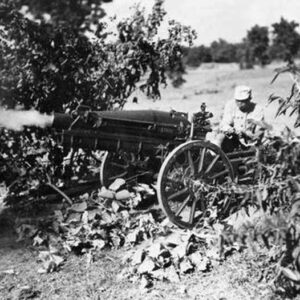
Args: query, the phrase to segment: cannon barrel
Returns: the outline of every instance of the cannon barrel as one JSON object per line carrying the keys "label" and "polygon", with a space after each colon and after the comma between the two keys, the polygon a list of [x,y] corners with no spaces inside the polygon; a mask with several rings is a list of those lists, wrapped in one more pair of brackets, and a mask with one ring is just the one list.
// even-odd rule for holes
{"label": "cannon barrel", "polygon": [[185,141],[189,137],[190,123],[185,115],[180,113],[156,111],[152,110],[141,110],[137,111],[89,111],[76,117],[73,117],[67,114],[55,113],[53,120],[52,127],[56,129],[59,142],[65,147],[82,148],[84,149],[95,150],[120,151],[118,150],[148,153],[153,153],[158,146],[174,145],[175,146]]}
{"label": "cannon barrel", "polygon": [[70,115],[61,113],[54,113],[51,126],[56,129],[59,130],[68,129],[74,121],[74,120]]}

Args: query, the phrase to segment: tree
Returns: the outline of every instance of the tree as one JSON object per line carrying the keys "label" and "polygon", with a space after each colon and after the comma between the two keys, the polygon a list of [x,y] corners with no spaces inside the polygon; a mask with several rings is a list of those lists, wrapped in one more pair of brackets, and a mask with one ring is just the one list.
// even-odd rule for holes
{"label": "tree", "polygon": [[210,47],[211,51],[212,61],[217,62],[225,62],[223,63],[230,62],[235,62],[236,60],[236,48],[234,44],[229,43],[222,39],[220,39],[217,41],[212,42]]}
{"label": "tree", "polygon": [[263,65],[267,64],[268,60],[268,56],[267,51],[269,46],[268,27],[261,26],[257,25],[256,25],[250,29],[247,33],[246,42],[246,47],[248,48],[252,55],[253,61],[257,60],[261,65]]}
{"label": "tree", "polygon": [[[99,28],[96,32],[98,39],[97,43],[91,43],[81,31],[76,27],[65,26],[43,22],[38,23],[28,20],[10,7],[0,21],[7,28],[5,40],[8,40],[10,44],[4,43],[2,50],[11,59],[3,59],[1,82],[3,99],[10,107],[20,103],[26,108],[36,108],[43,112],[60,111],[68,109],[73,109],[79,104],[86,104],[95,109],[108,109],[116,105],[123,106],[126,100],[136,87],[136,84],[144,73],[148,74],[148,80],[140,88],[147,92],[148,96],[161,97],[158,88],[160,83],[166,84],[165,72],[174,70],[178,72],[178,67],[181,63],[182,54],[180,44],[185,38],[188,43],[192,40],[194,34],[186,27],[182,27],[174,21],[170,26],[170,38],[153,42],[159,26],[165,14],[162,5],[163,1],[158,0],[153,8],[153,12],[147,18],[143,15],[143,11],[137,8],[133,17],[118,23],[119,39],[116,43],[106,43],[106,36],[104,32],[104,26],[99,23]],[[9,94],[4,93],[9,90]],[[6,81],[10,78],[10,82]]]}
{"label": "tree", "polygon": [[99,18],[101,18],[106,14],[102,7],[102,3],[108,2],[112,2],[112,0],[84,0],[86,1],[78,0],[67,1],[55,0],[51,1],[43,0],[4,0],[3,2],[7,4],[13,2],[16,9],[22,9],[22,11],[26,10],[25,12],[33,15],[36,20],[44,20],[47,13],[48,17],[48,22],[57,25],[71,26],[73,28],[81,28],[81,30],[87,30],[92,22],[95,26],[98,22]]}
{"label": "tree", "polygon": [[210,52],[210,48],[203,45],[200,46],[188,48],[184,48],[184,62],[187,66],[194,67],[198,67],[204,62],[211,62],[212,60],[211,54]]}
{"label": "tree", "polygon": [[293,21],[289,21],[283,18],[281,18],[280,22],[272,24],[273,30],[273,34],[274,36],[272,46],[270,50],[271,55],[275,58],[283,59],[285,61],[291,63],[298,52],[300,47],[300,36],[296,29],[299,25],[299,24]]}
{"label": "tree", "polygon": [[[50,22],[42,18],[30,20],[23,15],[13,1],[7,1],[0,6],[0,27],[4,28],[0,37],[0,93],[2,104],[12,108],[20,106],[26,109],[35,109],[41,112],[70,112],[80,105],[87,105],[96,110],[122,109],[128,98],[135,89],[139,88],[152,98],[160,98],[160,85],[166,84],[167,74],[176,72],[175,80],[178,84],[178,74],[182,69],[182,59],[181,42],[191,43],[195,36],[193,31],[175,22],[170,23],[169,38],[162,40],[157,39],[157,31],[166,13],[162,7],[163,1],[157,0],[150,14],[145,16],[144,11],[137,7],[132,17],[118,23],[118,40],[114,43],[108,42],[104,24],[97,19],[96,42],[91,42],[85,35],[80,24],[84,17],[74,23],[59,22],[66,18],[51,6],[50,10],[55,12],[57,18],[51,17]],[[1,136],[0,153],[0,161],[4,167],[0,169],[0,178],[4,179],[8,185],[17,180],[11,189],[11,193],[16,199],[22,193],[26,201],[33,198],[29,195],[33,188],[38,188],[51,178],[54,185],[62,179],[66,181],[74,177],[75,172],[88,172],[86,163],[81,159],[74,168],[63,166],[62,161],[65,154],[46,133],[29,128],[21,134],[3,131]],[[49,160],[46,165],[39,160],[39,148],[47,151]],[[30,7],[31,11],[44,11],[44,9]],[[91,8],[94,1],[89,1]],[[139,84],[142,78],[146,81]],[[9,178],[4,174],[12,174]],[[35,0],[27,3],[37,3]],[[79,10],[75,10],[75,16]]]}
{"label": "tree", "polygon": [[294,126],[295,128],[300,126],[300,70],[299,66],[298,66],[293,63],[288,63],[287,66],[282,67],[275,70],[276,74],[273,79],[271,83],[275,82],[275,81],[281,74],[285,73],[289,74],[292,81],[292,83],[289,94],[285,97],[280,96],[272,94],[269,98],[269,103],[277,101],[279,106],[277,111],[276,116],[285,115],[288,113],[290,117],[295,115],[295,121]]}

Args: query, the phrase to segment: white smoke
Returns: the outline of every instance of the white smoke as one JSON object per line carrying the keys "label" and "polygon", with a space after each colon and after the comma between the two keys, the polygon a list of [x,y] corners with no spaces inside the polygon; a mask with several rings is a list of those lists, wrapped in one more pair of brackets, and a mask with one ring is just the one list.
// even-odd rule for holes
{"label": "white smoke", "polygon": [[42,128],[44,128],[52,125],[54,116],[43,114],[37,111],[33,110],[26,111],[24,110],[6,110],[2,108],[0,108],[0,127],[4,128],[18,131],[23,130],[24,125],[25,126],[34,126]]}

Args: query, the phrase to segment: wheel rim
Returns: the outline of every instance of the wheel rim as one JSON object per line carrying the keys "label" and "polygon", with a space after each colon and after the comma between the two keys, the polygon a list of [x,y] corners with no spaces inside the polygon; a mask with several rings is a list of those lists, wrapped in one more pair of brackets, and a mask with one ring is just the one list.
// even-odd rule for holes
{"label": "wheel rim", "polygon": [[164,162],[159,172],[157,184],[158,200],[164,212],[169,218],[171,222],[182,228],[192,228],[203,218],[206,212],[206,201],[205,197],[208,187],[234,180],[234,172],[231,164],[224,152],[218,146],[206,141],[190,141],[179,146],[170,153]]}
{"label": "wheel rim", "polygon": [[128,182],[143,182],[147,183],[149,180],[153,180],[153,176],[158,170],[156,160],[148,156],[138,158],[135,154],[130,152],[128,154],[127,152],[117,153],[105,152],[101,163],[100,172],[100,182],[102,186],[108,187],[112,183],[118,178],[122,178]]}
{"label": "wheel rim", "polygon": [[101,165],[100,170],[100,181],[101,185],[107,187],[112,183],[113,183],[115,179],[120,178],[124,178],[124,179],[128,177],[128,163],[121,157],[109,152],[105,152]]}

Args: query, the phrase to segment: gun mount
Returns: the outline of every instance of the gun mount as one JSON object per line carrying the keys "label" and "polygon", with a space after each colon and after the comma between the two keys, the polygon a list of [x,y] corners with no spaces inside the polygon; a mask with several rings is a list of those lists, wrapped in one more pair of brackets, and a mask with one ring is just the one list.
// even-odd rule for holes
{"label": "gun mount", "polygon": [[55,113],[54,115],[52,127],[57,130],[59,141],[65,148],[81,148],[87,150],[104,150],[112,152],[118,152],[121,150],[137,154],[150,155],[154,153],[157,148],[170,151],[176,146],[194,137],[198,139],[204,139],[207,132],[210,131],[207,115],[202,105],[200,113],[194,115],[195,126],[189,121],[186,113],[173,111],[169,112],[150,110],[122,111],[99,111],[79,110],[73,117],[67,114]]}
{"label": "gun mount", "polygon": [[[102,157],[100,169],[100,181],[102,185],[109,186],[116,178],[122,178],[129,181],[134,178],[140,182],[155,182],[159,202],[163,211],[174,224],[184,228],[190,228],[200,223],[206,212],[206,196],[213,186],[226,184],[238,178],[240,167],[245,165],[244,161],[255,155],[256,151],[252,149],[240,152],[225,153],[217,146],[205,140],[206,133],[211,131],[209,118],[213,115],[206,111],[206,106],[202,104],[199,112],[195,113],[189,122],[187,114],[173,111],[169,112],[150,110],[124,111],[91,111],[87,109],[76,111],[74,115],[62,114],[54,114],[52,126],[56,129],[57,135],[62,145],[67,148],[81,148],[87,150],[102,150],[106,152]],[[227,195],[222,203],[221,211],[226,215],[232,196]],[[249,176],[245,170],[245,176]]]}

